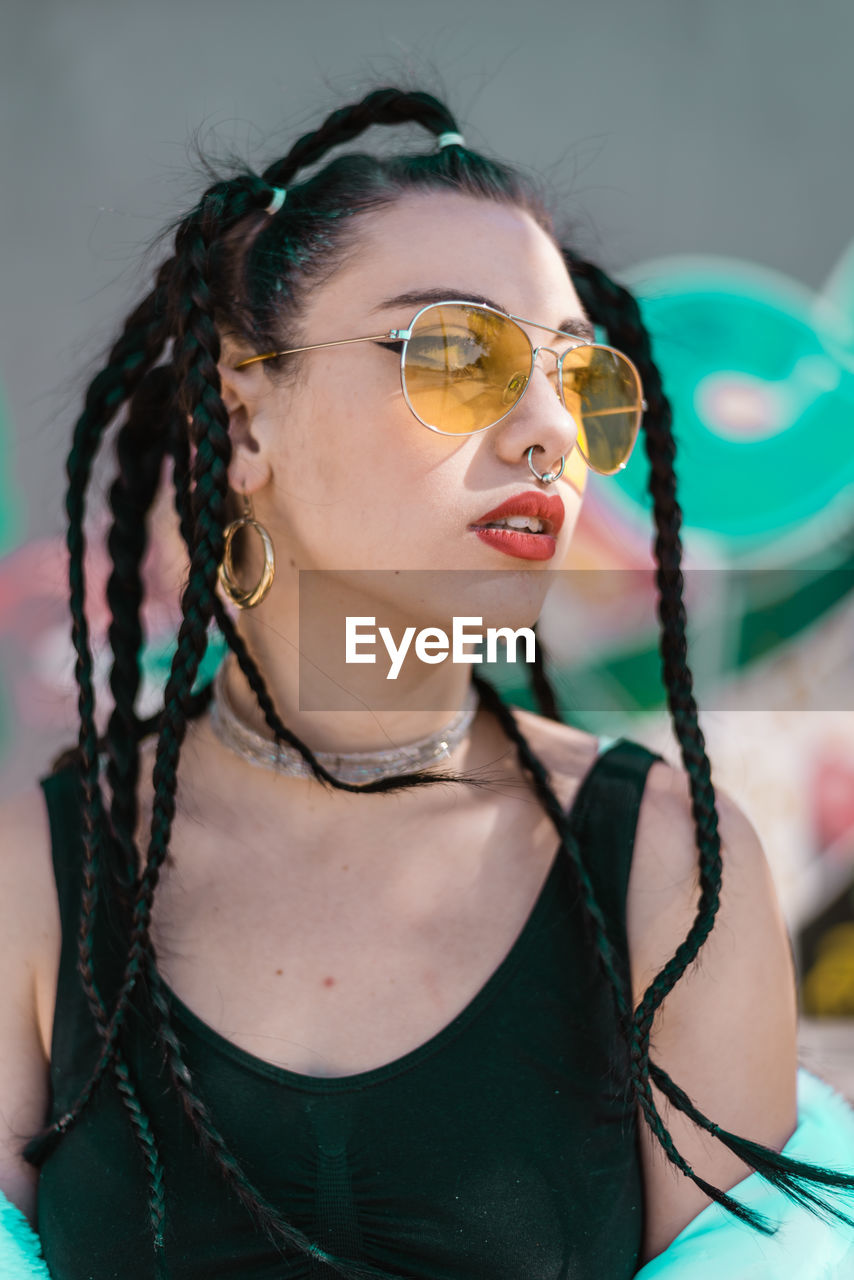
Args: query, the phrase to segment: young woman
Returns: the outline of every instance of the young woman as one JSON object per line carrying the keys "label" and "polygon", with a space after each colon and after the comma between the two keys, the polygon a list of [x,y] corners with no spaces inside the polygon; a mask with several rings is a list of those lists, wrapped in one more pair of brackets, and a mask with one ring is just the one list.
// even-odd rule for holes
{"label": "young woman", "polygon": [[[88,390],[68,459],[70,602],[80,696],[80,744],[3,814],[0,1109],[6,1147],[0,1177],[8,1211],[30,1220],[54,1280],[151,1277],[630,1277],[667,1251],[708,1206],[740,1225],[745,1249],[773,1225],[725,1193],[756,1170],[802,1199],[854,1180],[778,1155],[798,1131],[795,988],[789,946],[764,853],[739,806],[713,787],[687,665],[670,414],[633,297],[563,242],[532,181],[468,149],[450,112],[430,95],[386,88],[334,113],[259,177],[249,172],[215,183],[177,227],[174,249]],[[607,744],[560,721],[539,653],[532,677],[543,715],[511,707],[466,664],[405,665],[393,707],[341,711],[303,709],[301,656],[323,691],[332,603],[314,609],[309,655],[300,628],[300,571],[323,570],[347,598],[355,574],[375,569],[359,611],[406,619],[480,615],[486,627],[533,625],[573,534],[589,468],[611,475],[628,461],[642,425],[653,503],[664,679],[684,772],[630,740]],[[161,477],[171,482],[190,561],[177,647],[159,715],[139,722],[141,560]],[[110,541],[114,710],[104,740],[97,737],[83,576],[85,494],[93,460],[111,421],[121,421]],[[344,153],[300,181],[302,171],[375,124],[419,123],[434,140],[428,151],[389,158]],[[195,687],[212,620],[232,650],[213,683]],[[478,570],[423,579],[405,570]]]}

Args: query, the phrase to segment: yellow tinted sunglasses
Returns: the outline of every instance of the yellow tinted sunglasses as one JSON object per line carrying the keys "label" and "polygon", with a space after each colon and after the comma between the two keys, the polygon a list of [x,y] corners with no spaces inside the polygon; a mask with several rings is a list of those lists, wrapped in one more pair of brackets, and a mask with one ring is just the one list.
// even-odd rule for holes
{"label": "yellow tinted sunglasses", "polygon": [[[407,329],[392,329],[380,334],[255,355],[236,364],[237,369],[278,356],[359,342],[399,345],[402,393],[413,415],[429,429],[449,436],[475,434],[498,424],[518,404],[527,390],[540,350],[555,355],[555,367],[548,375],[558,396],[577,426],[577,447],[591,470],[609,476],[624,468],[636,442],[645,405],[639,374],[631,360],[617,349],[502,312],[490,306],[456,300],[429,303],[416,313]],[[557,340],[550,346],[534,347],[521,323],[555,334]]]}

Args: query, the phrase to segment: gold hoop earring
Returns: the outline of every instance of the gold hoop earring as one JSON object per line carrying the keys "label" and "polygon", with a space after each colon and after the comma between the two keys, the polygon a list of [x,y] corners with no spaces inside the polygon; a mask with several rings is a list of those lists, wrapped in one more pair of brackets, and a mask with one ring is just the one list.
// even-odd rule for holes
{"label": "gold hoop earring", "polygon": [[[225,542],[223,560],[219,567],[218,574],[219,582],[228,598],[241,609],[254,607],[266,597],[275,576],[275,555],[272,541],[267,530],[254,519],[250,497],[243,493],[244,514],[228,525],[224,531]],[[233,539],[238,530],[245,527],[253,527],[261,537],[264,548],[264,566],[261,577],[254,588],[246,589],[241,588],[234,578],[231,547]]]}

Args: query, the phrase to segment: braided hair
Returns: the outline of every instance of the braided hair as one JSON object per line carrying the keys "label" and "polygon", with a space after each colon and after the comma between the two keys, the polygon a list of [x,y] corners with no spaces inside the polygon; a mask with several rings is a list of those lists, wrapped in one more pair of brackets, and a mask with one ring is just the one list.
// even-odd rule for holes
{"label": "braided hair", "polygon": [[[236,513],[227,483],[231,446],[218,369],[221,333],[230,332],[260,351],[288,348],[308,290],[328,276],[358,236],[359,216],[392,204],[405,192],[450,190],[524,209],[557,241],[554,224],[534,180],[456,143],[432,152],[380,158],[360,152],[339,156],[299,183],[296,175],[371,126],[414,122],[435,136],[459,129],[449,110],[433,96],[391,87],[334,112],[259,176],[247,170],[214,182],[174,229],[174,247],[89,388],[67,460],[69,585],[80,729],[74,756],[80,792],[84,854],[77,968],[100,1040],[97,1061],[72,1107],[28,1142],[24,1156],[38,1168],[80,1118],[108,1073],[114,1077],[145,1163],[157,1280],[166,1280],[164,1178],[157,1142],[121,1044],[134,992],[146,993],[173,1087],[201,1145],[260,1229],[281,1251],[310,1257],[343,1277],[388,1277],[388,1272],[335,1256],[314,1243],[259,1191],[219,1130],[184,1057],[150,936],[152,905],[174,820],[177,764],[189,721],[206,710],[213,685],[194,688],[214,622],[240,665],[274,736],[298,749],[322,787],[361,792],[391,792],[448,781],[478,782],[451,774],[418,772],[358,785],[337,781],[280,720],[263,678],[215,590],[226,525]],[[609,930],[580,849],[548,775],[498,691],[480,675],[473,676],[484,706],[498,718],[556,829],[580,889],[580,900],[629,1053],[631,1095],[670,1161],[717,1203],[762,1232],[773,1230],[768,1221],[698,1175],[678,1151],[658,1111],[650,1086],[797,1202],[847,1220],[807,1184],[851,1188],[854,1179],[789,1158],[716,1126],[650,1058],[650,1034],[656,1010],[696,957],[715,924],[722,873],[716,801],[688,665],[671,413],[633,295],[563,244],[563,259],[589,316],[638,366],[648,405],[643,422],[656,534],[654,543],[663,682],[690,789],[700,867],[700,898],[689,934],[632,1009]],[[176,510],[190,559],[177,642],[159,713],[142,721],[135,710],[140,681],[142,564],[147,542],[146,519],[170,461]],[[84,607],[85,495],[96,452],[109,426],[124,413],[116,444],[118,476],[110,491],[112,572],[109,581],[112,713],[103,739],[96,732],[92,657]],[[125,970],[107,1001],[95,973],[93,935],[97,913],[106,912],[123,937]],[[157,732],[150,843],[143,859],[135,843],[141,740]],[[542,715],[562,718],[539,643],[531,684]],[[270,377],[288,379],[296,366],[269,360]],[[288,187],[285,206],[268,213],[274,188]],[[103,755],[111,793],[108,813],[99,777]]]}

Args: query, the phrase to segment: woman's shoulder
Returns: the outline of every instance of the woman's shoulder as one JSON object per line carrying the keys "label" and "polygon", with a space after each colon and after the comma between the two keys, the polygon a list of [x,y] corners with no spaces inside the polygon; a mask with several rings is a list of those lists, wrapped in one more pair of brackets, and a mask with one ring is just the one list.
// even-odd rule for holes
{"label": "woman's shoulder", "polygon": [[[714,805],[700,805],[704,837],[699,841],[689,776],[684,768],[663,758],[653,760],[645,773],[636,819],[626,907],[627,927],[637,999],[671,956],[690,929],[696,914],[700,893],[701,860],[713,868],[715,843],[719,842],[721,874],[717,922],[722,925],[720,937],[731,927],[747,928],[752,904],[764,915],[766,934],[778,940],[786,933],[768,860],[754,825],[738,801],[724,787],[714,785]],[[595,762],[599,746],[597,736],[517,707],[512,708],[524,735],[561,786],[579,782]],[[647,745],[627,735],[619,739],[642,748]],[[717,942],[703,954],[717,949]]]}
{"label": "woman's shoulder", "polygon": [[50,830],[43,791],[36,786],[0,802],[0,971],[3,975],[0,1018],[0,1190],[32,1219],[34,1213],[35,1173],[22,1158],[20,1135],[33,1132],[44,1123],[49,1097],[48,1069],[50,1012],[46,1007],[51,967],[55,978],[60,933],[59,912],[53,872]]}
{"label": "woman's shoulder", "polygon": [[[698,836],[688,774],[677,767],[658,762],[651,767],[639,814],[627,895],[627,931],[635,1008],[686,939],[699,916],[705,924],[703,945],[657,1010],[651,1028],[651,1057],[713,1122],[780,1151],[794,1128],[797,1006],[794,970],[789,940],[769,863],[755,828],[737,801],[721,787],[715,787],[714,805],[698,804],[703,836]],[[667,1161],[644,1122],[640,1130],[646,1202],[645,1259],[659,1253],[709,1200],[697,1185],[681,1177]],[[707,1181],[726,1190],[750,1172],[730,1150],[716,1145],[686,1117],[665,1104],[662,1115],[678,1151]]]}
{"label": "woman's shoulder", "polygon": [[766,906],[770,928],[779,934],[783,924],[770,866],[756,829],[738,801],[722,786],[714,786],[713,803],[695,805],[701,819],[699,834],[689,776],[684,769],[662,760],[654,762],[649,770],[638,815],[628,893],[627,920],[637,971],[638,996],[671,956],[693,923],[701,893],[701,871],[705,866],[709,880],[720,881],[714,895],[723,934],[730,926],[747,926],[751,903]]}
{"label": "woman's shoulder", "polygon": [[7,975],[14,958],[30,967],[38,980],[58,960],[60,927],[59,907],[53,864],[51,828],[45,794],[41,786],[34,785],[0,801],[0,918],[0,960],[4,961],[3,972]]}
{"label": "woman's shoulder", "polygon": [[[560,777],[580,781],[596,760],[618,742],[637,749],[638,754],[649,753],[653,758],[644,770],[642,791],[637,818],[634,863],[640,868],[638,875],[645,880],[662,875],[671,892],[676,881],[686,890],[690,882],[698,887],[697,870],[699,863],[693,800],[689,775],[681,765],[671,763],[658,749],[628,735],[600,736],[513,705],[513,713],[527,741],[549,770]],[[719,834],[722,845],[746,872],[766,868],[764,853],[752,823],[736,799],[724,787],[714,784],[714,818],[711,806],[707,806],[706,830]]]}

